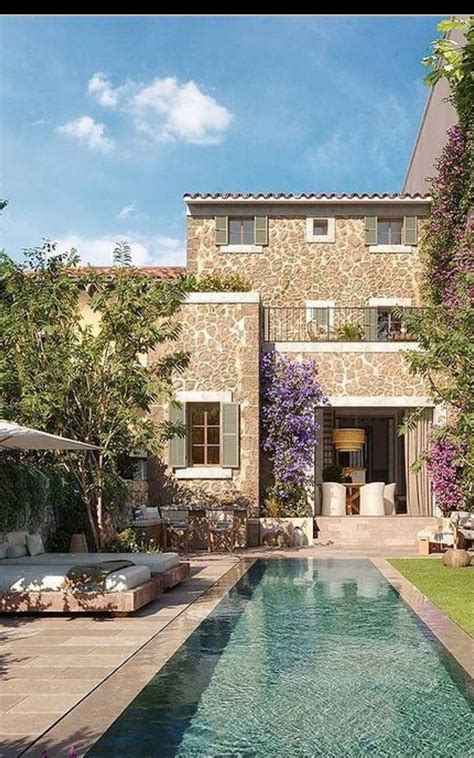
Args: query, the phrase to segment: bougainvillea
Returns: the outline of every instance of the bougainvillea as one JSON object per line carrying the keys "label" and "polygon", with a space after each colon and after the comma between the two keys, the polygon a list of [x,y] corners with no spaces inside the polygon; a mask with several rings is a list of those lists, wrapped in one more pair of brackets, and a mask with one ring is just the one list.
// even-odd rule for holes
{"label": "bougainvillea", "polygon": [[[427,459],[437,503],[442,510],[474,507],[474,238],[473,230],[474,175],[474,18],[447,20],[438,25],[443,37],[433,43],[434,54],[423,62],[432,69],[426,80],[430,85],[446,77],[451,87],[451,99],[457,111],[459,123],[449,130],[445,147],[436,166],[436,177],[431,180],[432,209],[422,243],[421,252],[425,269],[424,296],[426,308],[410,327],[419,334],[420,350],[409,354],[410,370],[423,376],[429,385],[434,402],[447,408],[448,424],[443,430],[435,430]],[[456,28],[464,31],[466,43],[463,49],[455,41],[444,36],[446,32]]]}
{"label": "bougainvillea", "polygon": [[463,451],[461,445],[445,435],[443,438],[433,440],[431,444],[427,464],[428,471],[438,507],[445,513],[458,509],[463,500],[463,495],[461,483],[462,479],[462,457]]}
{"label": "bougainvillea", "polygon": [[317,366],[314,361],[297,362],[286,356],[271,352],[265,355],[262,360],[262,404],[261,408],[262,434],[262,446],[272,464],[273,485],[266,490],[267,501],[277,502],[281,516],[303,516],[308,514],[308,505],[307,494],[312,481],[311,475],[314,459],[314,452],[319,426],[315,418],[315,407],[327,402],[323,389],[319,380]]}

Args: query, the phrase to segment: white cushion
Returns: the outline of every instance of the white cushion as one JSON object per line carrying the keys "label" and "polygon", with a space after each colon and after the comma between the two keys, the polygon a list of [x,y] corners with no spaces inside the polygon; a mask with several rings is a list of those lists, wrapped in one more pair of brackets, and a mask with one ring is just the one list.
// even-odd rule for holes
{"label": "white cushion", "polygon": [[10,544],[17,545],[22,545],[26,546],[27,542],[27,538],[28,532],[24,530],[19,530],[15,531],[11,531],[6,534],[6,539]]}
{"label": "white cushion", "polygon": [[45,551],[43,541],[41,535],[38,533],[30,535],[29,533],[27,536],[27,546],[29,554],[33,556],[44,553]]}
{"label": "white cushion", "polygon": [[14,558],[20,558],[28,555],[28,550],[26,545],[12,544],[7,548],[6,555],[7,559]]}
{"label": "white cushion", "polygon": [[33,556],[29,556],[0,560],[0,565],[34,565],[40,566],[47,565],[72,567],[73,566],[94,564],[109,560],[128,560],[136,565],[148,567],[152,573],[161,573],[179,564],[179,558],[178,553],[167,553],[44,553]]}
{"label": "white cushion", "polygon": [[108,575],[105,581],[105,590],[118,592],[121,591],[130,590],[146,582],[150,581],[151,575],[150,569],[144,566],[131,566],[118,571],[113,572]]}
{"label": "white cushion", "polygon": [[[34,566],[11,566],[3,567],[0,573],[0,592],[16,591],[21,592],[59,591],[64,589],[63,585],[66,579],[67,567],[63,566],[50,566],[46,567]],[[133,566],[109,574],[105,581],[105,592],[117,592],[130,590],[150,580],[150,571],[147,567]]]}

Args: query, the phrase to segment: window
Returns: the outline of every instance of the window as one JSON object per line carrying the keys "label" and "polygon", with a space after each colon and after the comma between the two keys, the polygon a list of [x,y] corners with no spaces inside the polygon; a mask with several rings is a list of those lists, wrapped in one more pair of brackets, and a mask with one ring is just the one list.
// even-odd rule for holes
{"label": "window", "polygon": [[188,406],[188,423],[189,443],[190,447],[189,452],[191,466],[219,466],[221,456],[220,443],[220,403],[190,403]]}
{"label": "window", "polygon": [[406,330],[401,318],[399,309],[393,309],[389,307],[379,307],[377,310],[377,339],[383,341],[400,338],[404,334]]}
{"label": "window", "polygon": [[254,217],[244,217],[240,218],[229,218],[229,245],[253,245],[255,240],[255,231],[254,233],[255,226]]}
{"label": "window", "polygon": [[379,218],[377,222],[377,245],[401,245],[402,243],[403,218],[391,218],[389,219]]}
{"label": "window", "polygon": [[326,216],[328,217],[306,217],[306,242],[325,243],[335,243],[335,217]]}
{"label": "window", "polygon": [[306,313],[307,333],[311,340],[315,341],[332,339],[332,335],[334,323],[335,304],[335,300],[311,300],[306,302]]}
{"label": "window", "polygon": [[313,219],[313,236],[326,236],[328,233],[328,219]]}

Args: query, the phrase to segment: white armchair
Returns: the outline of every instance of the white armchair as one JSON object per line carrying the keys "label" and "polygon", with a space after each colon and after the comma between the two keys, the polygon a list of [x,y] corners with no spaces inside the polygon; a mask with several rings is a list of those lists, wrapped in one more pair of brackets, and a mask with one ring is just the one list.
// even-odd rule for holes
{"label": "white armchair", "polygon": [[322,485],[322,516],[342,516],[346,515],[346,489],[342,484],[335,482],[324,482]]}
{"label": "white armchair", "polygon": [[383,494],[384,500],[384,511],[385,515],[396,515],[395,497],[396,483],[391,483],[386,485],[385,485]]}
{"label": "white armchair", "polygon": [[384,494],[385,482],[374,482],[364,485],[360,489],[360,516],[385,516],[384,501]]}

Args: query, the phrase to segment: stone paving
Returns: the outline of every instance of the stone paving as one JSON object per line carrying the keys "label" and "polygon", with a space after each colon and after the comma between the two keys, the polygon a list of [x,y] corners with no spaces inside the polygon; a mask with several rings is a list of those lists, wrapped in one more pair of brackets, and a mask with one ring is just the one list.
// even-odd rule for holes
{"label": "stone paving", "polygon": [[[70,744],[82,755],[111,724],[245,572],[254,560],[260,557],[287,558],[335,557],[340,558],[369,557],[456,658],[473,673],[473,641],[384,560],[380,550],[344,550],[328,547],[314,547],[295,550],[252,549],[233,554],[191,555],[192,573],[189,580],[130,617],[118,618],[75,616],[35,617],[5,616],[0,619],[1,652],[0,657],[0,756],[8,758],[25,754],[39,757],[45,748],[49,758],[66,756]],[[390,556],[415,555],[414,549],[391,551]]]}

